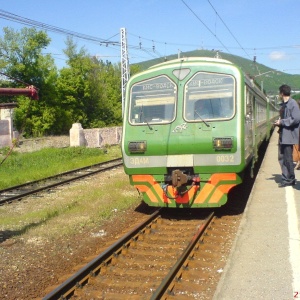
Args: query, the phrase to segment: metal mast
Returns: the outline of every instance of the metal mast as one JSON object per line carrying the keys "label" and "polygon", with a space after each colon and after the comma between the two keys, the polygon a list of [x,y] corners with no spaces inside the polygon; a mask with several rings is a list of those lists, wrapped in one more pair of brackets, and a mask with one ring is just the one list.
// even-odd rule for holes
{"label": "metal mast", "polygon": [[127,43],[126,30],[125,28],[121,28],[120,30],[121,40],[121,69],[122,75],[121,73],[122,81],[122,117],[124,114],[124,109],[125,97],[126,85],[128,81],[130,76],[129,73],[130,73],[129,66],[128,58]]}

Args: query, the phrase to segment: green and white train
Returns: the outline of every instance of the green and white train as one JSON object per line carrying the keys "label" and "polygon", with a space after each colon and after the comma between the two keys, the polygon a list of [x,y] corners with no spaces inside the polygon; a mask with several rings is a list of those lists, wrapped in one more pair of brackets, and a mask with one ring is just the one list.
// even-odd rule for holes
{"label": "green and white train", "polygon": [[201,57],[178,59],[156,65],[132,77],[127,83],[122,138],[122,150],[125,172],[129,175],[130,183],[142,193],[144,201],[150,206],[165,207],[217,207],[226,204],[228,191],[242,182],[245,169],[250,164],[254,165],[258,154],[258,149],[263,141],[269,138],[274,120],[278,117],[278,110],[248,76],[244,74],[238,66],[227,60]]}

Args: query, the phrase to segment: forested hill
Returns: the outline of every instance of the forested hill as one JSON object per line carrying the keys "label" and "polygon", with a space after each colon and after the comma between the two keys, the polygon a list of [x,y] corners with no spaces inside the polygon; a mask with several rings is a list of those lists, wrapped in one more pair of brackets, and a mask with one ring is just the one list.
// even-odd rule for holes
{"label": "forested hill", "polygon": [[[239,56],[229,54],[221,52],[219,53],[219,57],[230,61],[240,66],[243,71],[253,77],[256,77],[255,80],[259,85],[263,86],[263,88],[268,95],[278,95],[278,87],[283,84],[287,84],[291,86],[293,91],[300,91],[300,75],[294,75],[275,70],[266,66],[253,61],[253,60],[246,59]],[[197,50],[188,52],[180,53],[181,57],[194,57],[198,56],[207,57],[216,57],[217,54],[216,51],[204,50]],[[178,54],[174,55],[176,54],[165,57],[167,58],[161,58],[145,61],[137,64],[140,66],[140,70],[146,69],[155,64],[163,62],[165,60],[170,60],[178,58]]]}

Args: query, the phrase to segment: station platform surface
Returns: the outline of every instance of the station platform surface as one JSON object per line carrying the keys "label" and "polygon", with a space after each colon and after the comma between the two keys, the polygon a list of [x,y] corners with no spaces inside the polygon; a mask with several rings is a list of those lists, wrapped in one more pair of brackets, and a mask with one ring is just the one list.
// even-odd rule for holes
{"label": "station platform surface", "polygon": [[297,182],[295,186],[279,188],[278,184],[281,179],[281,171],[278,161],[278,135],[275,130],[272,135],[260,169],[254,184],[227,263],[216,291],[212,298],[214,300],[236,300],[261,299],[283,300],[300,299],[300,179],[300,170],[295,170]]}

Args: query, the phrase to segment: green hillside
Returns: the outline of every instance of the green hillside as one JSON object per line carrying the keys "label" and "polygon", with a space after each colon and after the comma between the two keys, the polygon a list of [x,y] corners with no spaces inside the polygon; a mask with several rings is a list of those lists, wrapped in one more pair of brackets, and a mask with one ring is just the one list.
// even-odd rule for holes
{"label": "green hillside", "polygon": [[[256,82],[263,88],[268,95],[278,95],[278,87],[283,84],[287,84],[291,86],[293,91],[300,91],[300,75],[293,75],[278,71],[261,64],[253,62],[252,60],[246,59],[235,55],[227,54],[222,52],[219,56],[223,59],[228,60],[240,66],[243,71],[253,77],[254,77]],[[197,56],[210,57],[216,57],[217,52],[208,50],[196,50],[188,52],[180,53],[181,57],[193,57]],[[140,70],[144,70],[155,64],[163,62],[163,58],[158,58],[138,63]],[[169,60],[178,58],[178,54],[168,56],[164,59]]]}

